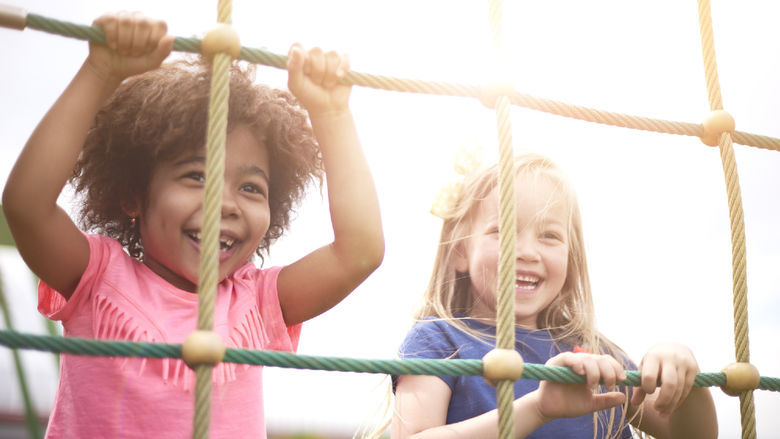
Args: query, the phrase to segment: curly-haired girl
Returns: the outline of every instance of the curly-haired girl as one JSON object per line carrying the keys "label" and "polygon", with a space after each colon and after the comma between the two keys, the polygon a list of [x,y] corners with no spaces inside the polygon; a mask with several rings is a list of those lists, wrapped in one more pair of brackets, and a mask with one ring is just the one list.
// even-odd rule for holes
{"label": "curly-haired girl", "polygon": [[[130,13],[102,16],[94,22],[106,32],[106,45],[90,44],[90,52],[81,69],[32,134],[9,177],[3,195],[3,209],[21,255],[40,279],[39,310],[50,319],[62,321],[66,336],[180,344],[197,326],[197,295],[205,168],[205,140],[210,78],[207,65],[197,62],[181,62],[160,66],[173,47],[165,23]],[[230,75],[230,93],[220,223],[219,278],[214,329],[229,347],[295,351],[302,323],[336,305],[381,263],[384,247],[379,210],[373,182],[360,147],[348,103],[350,88],[337,82],[348,71],[348,60],[340,54],[292,45],[288,60],[290,93],[254,84],[251,69],[233,66]],[[48,437],[184,437],[192,429],[194,373],[179,360],[124,359],[63,355],[59,386],[47,433]],[[211,437],[265,437],[262,395],[261,368],[222,363],[213,370]],[[284,267],[260,269],[250,262],[255,252],[262,257],[289,226],[292,210],[301,200],[309,183],[320,182],[325,171],[334,236],[333,242]],[[73,184],[80,202],[81,231],[55,201],[68,180]]]}

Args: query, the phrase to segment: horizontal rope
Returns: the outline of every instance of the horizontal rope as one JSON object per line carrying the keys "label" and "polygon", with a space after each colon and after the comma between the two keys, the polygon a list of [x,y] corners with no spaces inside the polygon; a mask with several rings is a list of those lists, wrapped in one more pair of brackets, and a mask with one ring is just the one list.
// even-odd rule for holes
{"label": "horizontal rope", "polygon": [[[403,375],[470,376],[482,376],[482,359],[425,359],[377,360],[299,355],[287,352],[227,348],[223,362],[299,369]],[[0,330],[0,344],[9,347],[80,355],[158,358],[181,358],[181,345],[171,344],[87,339],[83,338],[25,334],[10,330]],[[523,379],[544,380],[568,383],[584,383],[586,379],[566,367],[526,363],[522,375]],[[693,384],[697,387],[722,386],[726,383],[724,374],[720,372],[710,373],[698,373]],[[780,391],[780,378],[760,377],[759,390]],[[641,374],[637,371],[626,371],[627,379],[617,385],[640,386]]]}
{"label": "horizontal rope", "polygon": [[[670,134],[700,137],[704,134],[702,126],[696,123],[676,122],[594,109],[565,103],[521,93],[515,91],[508,95],[512,104],[534,110],[590,122],[626,128]],[[454,83],[407,79],[349,71],[342,82],[349,84],[385,90],[429,94],[479,98],[483,96],[482,86]],[[103,30],[98,27],[81,25],[54,19],[31,13],[27,17],[27,27],[58,35],[101,43],[105,42]],[[264,49],[242,47],[238,58],[254,63],[282,69],[286,68],[287,56],[276,54]],[[735,143],[759,148],[780,151],[780,139],[737,131],[732,136]],[[173,46],[174,50],[185,52],[199,53],[201,40],[197,38],[176,37]]]}

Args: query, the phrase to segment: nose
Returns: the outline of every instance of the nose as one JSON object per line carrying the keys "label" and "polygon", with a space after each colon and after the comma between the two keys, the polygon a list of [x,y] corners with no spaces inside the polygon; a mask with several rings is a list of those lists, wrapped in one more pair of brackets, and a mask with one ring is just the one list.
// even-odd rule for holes
{"label": "nose", "polygon": [[223,218],[234,216],[238,216],[239,212],[239,208],[235,196],[226,184],[223,189],[221,205],[221,214]]}
{"label": "nose", "polygon": [[529,262],[535,262],[541,259],[537,248],[538,243],[532,233],[518,233],[516,237],[516,259]]}

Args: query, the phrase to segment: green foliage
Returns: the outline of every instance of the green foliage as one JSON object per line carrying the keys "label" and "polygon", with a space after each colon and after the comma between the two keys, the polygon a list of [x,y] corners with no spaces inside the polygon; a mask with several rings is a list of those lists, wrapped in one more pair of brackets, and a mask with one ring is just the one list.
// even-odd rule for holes
{"label": "green foliage", "polygon": [[16,246],[11,235],[10,231],[3,213],[0,208],[0,245],[9,246]]}

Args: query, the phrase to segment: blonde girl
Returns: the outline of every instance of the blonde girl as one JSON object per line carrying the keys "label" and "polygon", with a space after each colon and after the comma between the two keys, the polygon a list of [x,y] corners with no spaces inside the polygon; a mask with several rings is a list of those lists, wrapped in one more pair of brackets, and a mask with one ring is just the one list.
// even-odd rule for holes
{"label": "blonde girl", "polygon": [[[615,387],[617,381],[625,379],[624,368],[635,368],[624,353],[596,330],[579,210],[575,194],[559,169],[547,158],[532,154],[517,155],[514,162],[516,215],[515,298],[516,348],[527,362],[569,367],[586,378],[587,384],[577,385],[520,379],[515,384],[514,419],[516,437],[553,438],[632,437],[627,419],[635,427],[659,438],[709,438],[717,436],[716,412],[708,389],[691,387],[699,368],[690,350],[672,343],[656,344],[644,357],[638,368],[642,374],[642,386],[630,390]],[[417,321],[400,348],[401,358],[481,358],[495,346],[496,287],[498,252],[498,168],[495,164],[466,174],[453,207],[442,214],[444,221],[433,271]],[[496,391],[480,377],[412,376],[398,376],[395,385],[395,406],[391,429],[392,438],[488,438],[497,436]],[[595,392],[601,379],[603,387]]]}

